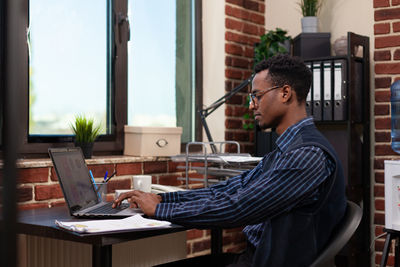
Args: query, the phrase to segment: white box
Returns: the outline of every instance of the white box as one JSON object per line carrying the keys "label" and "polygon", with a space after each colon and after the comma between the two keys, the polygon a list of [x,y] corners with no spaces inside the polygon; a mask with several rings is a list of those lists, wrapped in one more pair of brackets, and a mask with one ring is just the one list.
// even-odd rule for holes
{"label": "white box", "polygon": [[385,160],[384,163],[385,200],[385,229],[400,230],[400,161],[396,160]]}
{"label": "white box", "polygon": [[143,127],[131,126],[125,125],[124,130],[125,139],[124,148],[124,155],[139,156],[172,156],[180,154],[181,145],[181,141],[182,127]]}

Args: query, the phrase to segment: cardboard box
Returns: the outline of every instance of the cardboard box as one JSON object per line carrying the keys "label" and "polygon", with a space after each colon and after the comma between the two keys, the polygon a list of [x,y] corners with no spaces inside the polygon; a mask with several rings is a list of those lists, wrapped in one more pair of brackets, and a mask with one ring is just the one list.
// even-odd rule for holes
{"label": "cardboard box", "polygon": [[125,125],[124,130],[125,139],[124,146],[124,155],[139,156],[172,156],[180,154],[181,142],[182,127],[143,127],[131,126]]}

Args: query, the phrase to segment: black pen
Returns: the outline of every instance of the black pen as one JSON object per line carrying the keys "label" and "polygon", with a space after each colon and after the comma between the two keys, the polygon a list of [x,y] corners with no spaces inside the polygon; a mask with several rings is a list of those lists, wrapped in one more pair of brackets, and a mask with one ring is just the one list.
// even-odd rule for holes
{"label": "black pen", "polygon": [[105,180],[105,184],[106,183],[116,174],[116,170],[112,175]]}

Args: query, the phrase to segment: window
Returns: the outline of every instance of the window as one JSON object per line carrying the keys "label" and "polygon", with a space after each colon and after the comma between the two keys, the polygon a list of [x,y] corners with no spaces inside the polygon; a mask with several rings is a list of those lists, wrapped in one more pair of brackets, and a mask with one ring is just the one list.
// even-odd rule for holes
{"label": "window", "polygon": [[91,0],[30,0],[29,5],[29,77],[29,136],[52,135],[67,135],[72,133],[70,125],[74,120],[74,116],[80,114],[92,117],[94,121],[101,124],[103,134],[110,133],[109,121],[107,119],[107,114],[111,108],[107,98],[110,94],[110,86],[107,66],[109,65],[108,37],[109,33],[107,1]]}
{"label": "window", "polygon": [[172,127],[179,126],[183,127],[182,141],[186,142],[195,140],[195,79],[194,75],[195,71],[194,23],[193,19],[194,1],[182,0],[156,0],[138,1],[130,0],[128,6],[128,13],[131,24],[131,39],[128,44],[128,124],[138,126],[165,126]]}
{"label": "window", "polygon": [[[201,47],[193,44],[201,44],[201,27],[194,21],[200,21],[201,11],[201,1],[173,0],[144,1],[80,0],[26,0],[26,24],[20,27],[21,32],[27,32],[26,50],[20,52],[26,60],[24,64],[27,69],[21,69],[18,75],[23,79],[25,85],[21,89],[25,101],[21,101],[21,109],[24,116],[21,124],[24,132],[24,142],[22,146],[22,153],[27,156],[47,155],[47,148],[54,146],[71,146],[73,138],[70,127],[75,115],[82,114],[92,117],[103,126],[103,131],[94,147],[95,154],[121,154],[123,149],[123,127],[130,122],[136,121],[142,116],[170,118],[159,120],[167,126],[182,126],[184,130],[183,142],[199,139],[201,135],[200,123],[195,124],[195,107],[201,103],[201,79],[194,79],[200,77],[201,63]],[[169,22],[168,51],[163,49],[159,55],[152,49],[148,40],[152,40],[151,46],[165,48],[163,40],[154,40],[157,35],[161,37],[160,29],[151,27],[159,33],[142,31],[137,33],[135,12],[141,12],[139,4],[152,7],[161,11],[151,10],[148,20],[153,14],[164,14],[166,8],[172,12],[163,18]],[[155,56],[162,62],[170,64],[166,67],[168,75],[143,64],[154,61]],[[148,44],[146,50],[136,50],[135,42]],[[167,78],[161,84],[152,84],[155,78]],[[132,26],[131,42],[127,37],[129,30],[129,19]],[[144,81],[133,77],[147,77],[146,86],[142,85]],[[154,105],[161,110],[156,116]],[[151,94],[140,94],[144,91]]]}

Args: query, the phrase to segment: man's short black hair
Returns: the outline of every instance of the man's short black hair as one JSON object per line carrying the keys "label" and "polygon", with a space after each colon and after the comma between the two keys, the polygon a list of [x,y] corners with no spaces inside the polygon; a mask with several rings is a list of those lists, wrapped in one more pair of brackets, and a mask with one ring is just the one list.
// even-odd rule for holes
{"label": "man's short black hair", "polygon": [[270,78],[274,86],[279,86],[290,85],[295,91],[297,96],[297,100],[301,102],[305,101],[308,93],[310,89],[312,78],[312,74],[310,70],[304,63],[301,59],[297,57],[293,57],[286,54],[278,54],[274,56],[257,64],[255,67],[255,72],[258,73],[264,70],[268,69],[269,73],[268,77]]}

